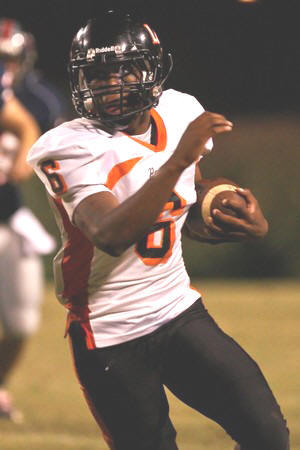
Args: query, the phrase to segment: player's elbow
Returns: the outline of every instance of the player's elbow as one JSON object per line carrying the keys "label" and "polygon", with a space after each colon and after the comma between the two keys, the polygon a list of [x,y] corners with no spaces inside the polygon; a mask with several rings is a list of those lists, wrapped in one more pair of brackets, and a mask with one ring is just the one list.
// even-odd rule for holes
{"label": "player's elbow", "polygon": [[121,248],[115,245],[111,244],[112,245],[106,245],[101,247],[101,250],[108,254],[109,255],[113,257],[118,257],[122,255],[126,249]]}
{"label": "player's elbow", "polygon": [[91,240],[95,247],[113,257],[118,257],[122,255],[127,248],[128,247],[120,242],[117,236],[114,236],[114,234],[109,232],[105,232],[101,231],[101,232],[92,233]]}
{"label": "player's elbow", "polygon": [[111,256],[116,257],[121,256],[124,251],[129,247],[124,244],[121,231],[115,229],[115,227],[110,223],[104,221],[98,220],[87,220],[78,214],[78,211],[75,211],[74,220],[75,224],[94,246],[98,249],[106,253]]}

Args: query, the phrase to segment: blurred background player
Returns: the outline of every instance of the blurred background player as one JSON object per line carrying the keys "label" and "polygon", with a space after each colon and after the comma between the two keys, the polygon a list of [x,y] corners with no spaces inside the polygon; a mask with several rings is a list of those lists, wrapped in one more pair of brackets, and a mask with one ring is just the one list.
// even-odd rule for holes
{"label": "blurred background player", "polygon": [[0,18],[0,60],[4,64],[5,72],[3,81],[6,87],[12,87],[16,96],[21,102],[35,118],[37,120],[42,133],[55,126],[63,122],[67,113],[67,105],[64,97],[57,87],[48,81],[39,70],[34,67],[38,56],[35,39],[32,34],[22,29],[20,24],[15,19]]}
{"label": "blurred background player", "polygon": [[10,395],[6,389],[7,382],[18,361],[28,337],[37,330],[39,321],[41,301],[43,297],[43,263],[40,255],[51,253],[56,245],[55,241],[46,231],[28,207],[24,206],[21,189],[17,184],[31,177],[32,171],[25,161],[28,150],[40,134],[64,121],[65,102],[55,86],[51,86],[34,68],[37,55],[34,37],[29,33],[22,30],[18,22],[6,18],[0,20],[0,174],[0,283],[1,287],[0,302],[0,417],[18,422],[22,420],[22,415],[14,406]]}

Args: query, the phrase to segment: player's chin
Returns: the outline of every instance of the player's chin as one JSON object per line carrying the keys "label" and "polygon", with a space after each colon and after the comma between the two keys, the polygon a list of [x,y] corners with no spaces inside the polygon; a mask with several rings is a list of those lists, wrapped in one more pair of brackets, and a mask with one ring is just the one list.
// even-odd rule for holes
{"label": "player's chin", "polygon": [[105,106],[102,108],[103,112],[105,115],[115,117],[125,115],[131,112],[132,110],[129,105],[125,104],[126,105],[123,104],[121,108],[120,104],[115,104],[113,105],[109,105]]}
{"label": "player's chin", "polygon": [[143,107],[143,102],[139,95],[135,94],[130,94],[128,95],[124,95],[123,99],[117,98],[106,103],[102,102],[100,105],[103,113],[108,116],[114,117],[127,115],[132,113],[133,114],[139,109]]}

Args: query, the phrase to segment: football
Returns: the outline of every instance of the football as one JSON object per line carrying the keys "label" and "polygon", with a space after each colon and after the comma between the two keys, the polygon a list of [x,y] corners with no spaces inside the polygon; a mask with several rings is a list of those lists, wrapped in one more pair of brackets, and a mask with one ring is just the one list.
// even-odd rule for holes
{"label": "football", "polygon": [[[238,184],[226,178],[218,178],[213,180],[205,180],[198,186],[196,186],[197,198],[196,202],[190,209],[188,217],[185,226],[185,230],[191,238],[196,239],[198,234],[200,238],[204,225],[208,225],[208,218],[212,216],[212,211],[215,209],[219,209],[225,214],[232,216],[238,217],[237,212],[233,209],[222,204],[224,199],[233,200],[235,205],[242,207],[246,207],[246,199],[236,191]],[[219,223],[215,217],[215,223],[221,226],[224,231],[226,231],[226,225]]]}

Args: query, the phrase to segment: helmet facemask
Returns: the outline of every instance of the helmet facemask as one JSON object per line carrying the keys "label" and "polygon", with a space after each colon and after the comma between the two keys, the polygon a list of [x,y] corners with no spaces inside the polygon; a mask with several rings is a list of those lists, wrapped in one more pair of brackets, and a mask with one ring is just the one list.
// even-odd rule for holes
{"label": "helmet facemask", "polygon": [[155,58],[146,52],[123,56],[120,59],[116,56],[102,55],[95,61],[91,64],[79,64],[77,69],[73,68],[73,80],[75,83],[73,86],[73,97],[77,106],[81,105],[85,117],[97,119],[106,124],[117,128],[127,124],[132,120],[133,116],[145,110],[149,109],[157,103],[162,91],[160,84],[162,67]]}

